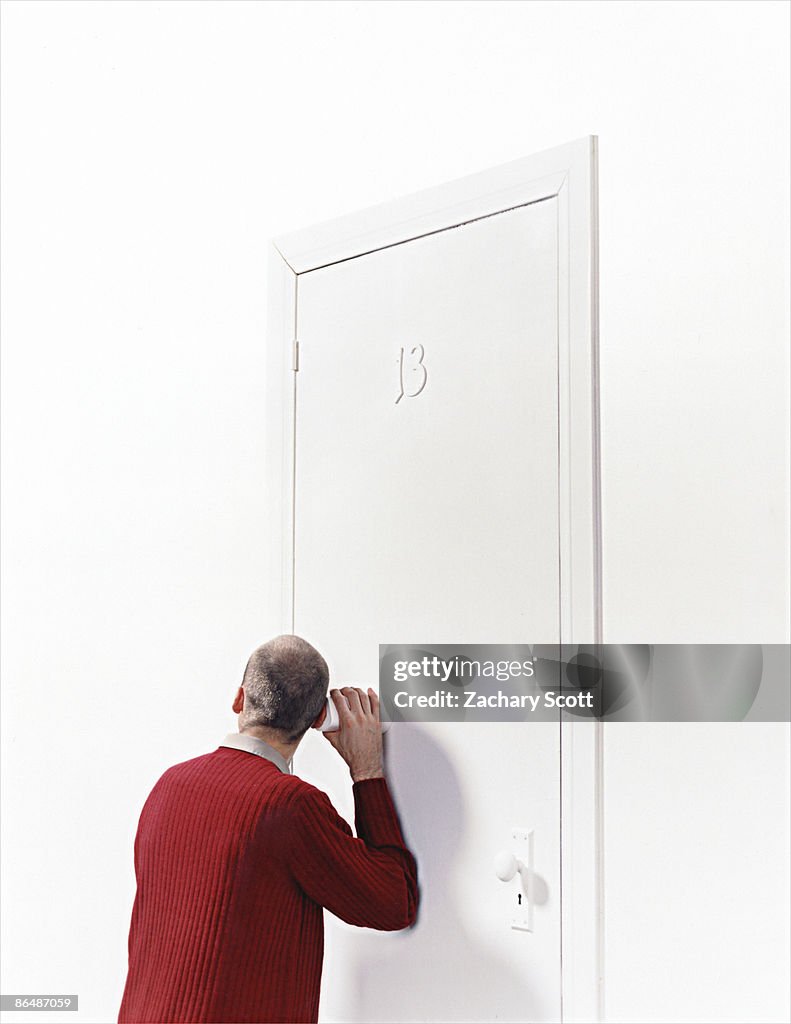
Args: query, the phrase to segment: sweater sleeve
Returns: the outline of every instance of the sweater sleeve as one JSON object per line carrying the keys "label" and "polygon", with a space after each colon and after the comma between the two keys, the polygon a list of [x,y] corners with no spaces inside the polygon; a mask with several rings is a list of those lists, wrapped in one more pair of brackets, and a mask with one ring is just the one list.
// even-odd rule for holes
{"label": "sweater sleeve", "polygon": [[293,822],[290,862],[291,874],[307,896],[350,924],[382,930],[397,930],[409,926],[415,919],[418,901],[416,861],[405,845],[385,778],[377,778],[354,783],[355,820],[359,838],[354,837],[348,824],[337,813],[326,794],[312,787],[303,792],[298,799]]}

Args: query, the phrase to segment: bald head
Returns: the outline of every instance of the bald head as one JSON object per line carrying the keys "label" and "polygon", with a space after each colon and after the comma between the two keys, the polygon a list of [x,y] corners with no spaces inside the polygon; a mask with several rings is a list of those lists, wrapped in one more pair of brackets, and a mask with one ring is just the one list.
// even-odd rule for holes
{"label": "bald head", "polygon": [[286,634],[276,637],[256,649],[248,660],[242,684],[245,694],[241,728],[260,726],[282,731],[285,740],[294,741],[301,737],[320,713],[326,697],[329,680],[329,671],[325,660],[314,647],[300,637]]}

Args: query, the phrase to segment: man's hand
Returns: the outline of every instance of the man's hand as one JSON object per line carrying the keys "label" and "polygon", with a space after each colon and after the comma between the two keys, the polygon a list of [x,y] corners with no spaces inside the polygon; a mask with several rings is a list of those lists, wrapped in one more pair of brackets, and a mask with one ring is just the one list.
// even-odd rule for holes
{"label": "man's hand", "polygon": [[353,782],[384,777],[381,729],[379,715],[379,698],[370,687],[367,692],[355,687],[330,690],[330,696],[338,711],[340,727],[338,731],[324,734],[326,738],[340,754],[349,767]]}

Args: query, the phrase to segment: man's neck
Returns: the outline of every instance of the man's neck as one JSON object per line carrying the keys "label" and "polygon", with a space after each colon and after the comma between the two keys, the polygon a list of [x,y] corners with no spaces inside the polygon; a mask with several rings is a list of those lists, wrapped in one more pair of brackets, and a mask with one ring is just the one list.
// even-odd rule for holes
{"label": "man's neck", "polygon": [[252,736],[256,738],[261,739],[283,756],[286,761],[290,761],[300,741],[290,742],[284,740],[282,734],[268,728],[259,726],[254,726],[240,729],[240,734]]}

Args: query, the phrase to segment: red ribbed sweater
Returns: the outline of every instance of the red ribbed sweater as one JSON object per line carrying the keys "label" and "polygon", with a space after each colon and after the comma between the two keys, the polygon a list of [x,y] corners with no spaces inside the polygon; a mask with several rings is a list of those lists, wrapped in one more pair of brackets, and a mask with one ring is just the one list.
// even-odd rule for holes
{"label": "red ribbed sweater", "polygon": [[128,943],[128,974],[118,1024],[260,1024],[317,1021],[323,953],[323,907],[351,924],[383,930],[403,929],[414,921],[418,900],[416,862],[405,846],[385,779],[371,779],[353,784],[357,839],[323,792],[293,775],[284,774],[273,762],[242,750],[220,747],[215,751],[169,768],[155,785],[142,810],[133,851],[137,884]]}

